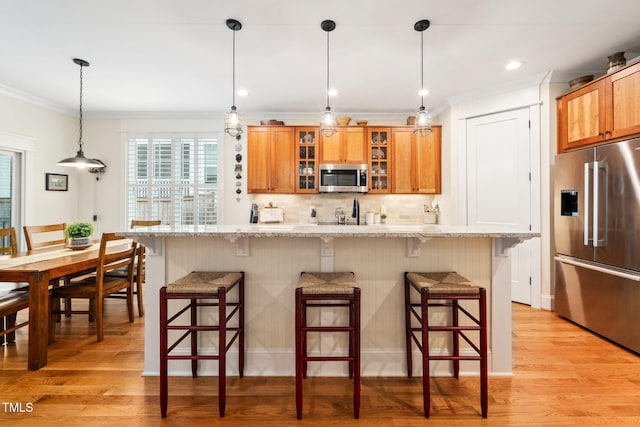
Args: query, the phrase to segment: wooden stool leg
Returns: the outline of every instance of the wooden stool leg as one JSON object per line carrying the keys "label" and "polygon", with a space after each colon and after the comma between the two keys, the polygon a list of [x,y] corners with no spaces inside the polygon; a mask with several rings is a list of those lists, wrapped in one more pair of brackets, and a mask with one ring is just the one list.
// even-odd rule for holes
{"label": "wooden stool leg", "polygon": [[[198,333],[194,328],[190,333],[191,355],[192,357],[191,362],[192,378],[197,378],[197,360],[195,357],[198,353]],[[190,325],[193,327],[197,326],[197,299],[191,299],[190,304]]]}
{"label": "wooden stool leg", "polygon": [[481,352],[480,369],[481,395],[481,403],[482,417],[487,419],[488,411],[488,363],[487,356],[488,352],[487,335],[487,322],[486,299],[486,291],[483,287],[480,291],[480,309],[479,318],[481,326],[480,337],[480,354]]}
{"label": "wooden stool leg", "polygon": [[[451,300],[452,306],[451,305],[452,314],[452,325],[455,327],[459,326],[459,311],[458,300]],[[456,358],[460,355],[459,344],[459,331],[452,331],[453,350],[453,354]],[[460,361],[457,359],[453,359],[453,372],[455,378],[459,378],[459,371]]]}
{"label": "wooden stool leg", "polygon": [[428,294],[425,288],[421,293],[421,333],[422,345],[423,391],[423,403],[425,418],[429,418],[430,414],[430,357],[429,350],[430,352],[429,336],[428,332],[429,324]]}
{"label": "wooden stool leg", "polygon": [[348,370],[350,379],[354,379],[355,355],[356,340],[355,329],[356,320],[355,303],[355,298],[348,302],[348,325],[349,329],[348,334]]}
{"label": "wooden stool leg", "polygon": [[160,290],[160,395],[161,417],[164,418],[167,416],[168,390],[167,376],[168,366],[167,353],[168,341],[167,318],[167,307],[166,288],[162,287]]}
{"label": "wooden stool leg", "polygon": [[307,325],[307,309],[306,300],[301,295],[301,303],[302,311],[301,309],[302,321],[302,325],[301,329],[302,337],[301,336],[302,344],[302,350],[301,354],[302,360],[302,378],[307,379],[308,363],[305,359],[308,355],[307,350],[307,333],[304,329]]}
{"label": "wooden stool leg", "polygon": [[359,419],[360,407],[360,395],[361,391],[360,376],[361,372],[360,353],[361,347],[360,326],[361,290],[357,287],[354,291],[354,299],[355,297],[354,306],[354,334],[355,338],[354,353],[354,371],[353,375],[354,381],[354,415],[355,419]]}
{"label": "wooden stool leg", "polygon": [[219,290],[219,299],[218,303],[219,313],[219,341],[218,345],[219,363],[218,381],[219,395],[219,411],[220,417],[224,417],[226,400],[226,321],[226,289],[222,286]]}
{"label": "wooden stool leg", "polygon": [[411,316],[410,293],[410,286],[409,282],[405,277],[404,286],[405,308],[405,333],[406,347],[407,369],[408,378],[412,378],[412,349],[411,326]]}
{"label": "wooden stool leg", "polygon": [[296,384],[296,414],[299,421],[302,417],[302,404],[303,392],[302,388],[303,366],[302,357],[303,351],[303,347],[302,343],[304,335],[303,330],[304,325],[302,293],[302,289],[296,289],[295,296],[295,342],[296,348],[295,352]]}
{"label": "wooden stool leg", "polygon": [[239,308],[238,319],[239,328],[240,328],[238,339],[239,341],[238,345],[239,357],[239,377],[243,379],[244,367],[244,354],[245,350],[244,335],[244,308],[245,310],[244,301],[244,273],[240,279],[238,293],[238,298],[240,306]]}

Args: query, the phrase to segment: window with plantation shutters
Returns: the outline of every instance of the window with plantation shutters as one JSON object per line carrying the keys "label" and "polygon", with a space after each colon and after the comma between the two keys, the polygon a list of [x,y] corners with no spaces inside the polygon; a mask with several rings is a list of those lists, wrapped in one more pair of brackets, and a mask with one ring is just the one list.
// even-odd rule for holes
{"label": "window with plantation shutters", "polygon": [[160,219],[163,225],[212,225],[217,223],[218,201],[218,142],[216,138],[197,136],[173,136],[164,137],[155,135],[147,137],[129,137],[127,145],[127,223],[134,219]]}

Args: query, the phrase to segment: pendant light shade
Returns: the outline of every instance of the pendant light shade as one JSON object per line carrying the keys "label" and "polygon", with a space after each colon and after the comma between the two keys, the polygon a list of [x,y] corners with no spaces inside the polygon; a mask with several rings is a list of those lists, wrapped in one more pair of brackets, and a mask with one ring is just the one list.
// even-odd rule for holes
{"label": "pendant light shade", "polygon": [[421,33],[421,86],[420,90],[421,98],[421,105],[416,114],[416,118],[414,126],[414,134],[418,136],[426,136],[432,132],[431,119],[428,112],[424,106],[424,46],[424,32],[430,25],[430,20],[421,20],[415,23],[414,28],[417,31]]}
{"label": "pendant light shade", "polygon": [[329,102],[329,33],[335,29],[336,25],[334,21],[330,20],[326,20],[321,23],[321,27],[327,34],[327,105],[323,114],[320,126],[320,131],[322,135],[329,137],[337,133],[335,116],[331,109]]}
{"label": "pendant light shade", "polygon": [[242,121],[239,113],[235,105],[235,33],[241,29],[242,25],[238,20],[232,19],[227,19],[226,22],[227,27],[233,31],[233,37],[232,82],[232,105],[227,113],[225,117],[225,132],[235,138],[239,138],[243,131],[242,126]]}
{"label": "pendant light shade", "polygon": [[83,68],[90,65],[87,61],[75,58],[73,62],[80,66],[80,98],[79,121],[79,142],[78,140],[79,149],[74,157],[66,158],[57,163],[58,166],[63,166],[79,168],[104,168],[105,164],[99,160],[85,157],[83,149],[83,106],[82,102],[83,86]]}

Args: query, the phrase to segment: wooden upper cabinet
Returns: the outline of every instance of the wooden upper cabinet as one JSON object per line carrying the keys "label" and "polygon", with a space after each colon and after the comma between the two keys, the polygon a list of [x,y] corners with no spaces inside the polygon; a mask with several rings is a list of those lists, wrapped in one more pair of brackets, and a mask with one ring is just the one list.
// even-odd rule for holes
{"label": "wooden upper cabinet", "polygon": [[640,133],[640,62],[598,79],[558,99],[557,107],[558,111],[558,152],[589,146]]}
{"label": "wooden upper cabinet", "polygon": [[433,132],[425,137],[418,137],[413,134],[413,128],[392,128],[391,163],[391,177],[392,193],[408,193],[441,194],[441,126],[433,126]]}
{"label": "wooden upper cabinet", "polygon": [[558,102],[559,138],[559,148],[563,151],[603,141],[606,123],[605,103],[606,97],[606,86],[602,80],[596,83],[588,85],[561,98]]}
{"label": "wooden upper cabinet", "polygon": [[367,153],[365,141],[365,128],[358,126],[342,126],[337,128],[338,132],[330,137],[326,137],[320,134],[320,150],[321,148],[320,162],[333,164],[340,163],[360,164],[367,163]]}
{"label": "wooden upper cabinet", "polygon": [[294,128],[283,126],[271,126],[257,127],[249,126],[247,138],[247,188],[249,193],[295,193],[295,166],[296,162],[294,136]]}
{"label": "wooden upper cabinet", "polygon": [[640,133],[640,63],[614,73],[610,78],[606,80],[608,82],[612,100],[611,113],[607,118],[607,128],[610,132],[609,138],[617,138]]}

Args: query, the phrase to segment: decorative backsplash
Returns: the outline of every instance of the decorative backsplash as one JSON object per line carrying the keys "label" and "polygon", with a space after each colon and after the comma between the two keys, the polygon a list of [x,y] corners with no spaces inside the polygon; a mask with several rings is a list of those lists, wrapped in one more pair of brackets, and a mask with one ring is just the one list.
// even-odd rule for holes
{"label": "decorative backsplash", "polygon": [[373,194],[313,194],[305,195],[253,194],[253,202],[262,208],[273,202],[273,206],[284,208],[285,223],[309,223],[311,208],[316,207],[318,221],[335,220],[335,212],[337,208],[342,208],[349,219],[352,211],[354,197],[359,199],[361,224],[364,224],[366,212],[381,213],[386,210],[388,224],[423,223],[424,205],[431,206],[434,195],[395,195]]}

